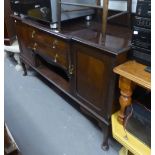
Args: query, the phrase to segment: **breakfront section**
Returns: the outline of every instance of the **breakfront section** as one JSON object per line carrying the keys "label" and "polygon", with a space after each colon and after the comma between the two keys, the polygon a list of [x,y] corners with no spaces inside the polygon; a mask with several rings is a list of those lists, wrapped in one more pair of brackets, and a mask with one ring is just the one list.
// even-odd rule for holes
{"label": "breakfront section", "polygon": [[116,105],[117,102],[116,85],[116,83],[115,76],[113,72],[113,67],[115,66],[126,59],[126,53],[125,53],[119,57],[120,56],[115,56],[109,53],[99,49],[85,45],[81,43],[74,42],[73,44],[73,48],[72,57],[74,69],[74,75],[72,79],[73,87],[72,87],[74,95],[80,101],[91,110],[93,111],[96,116],[97,117],[104,122],[109,123],[109,121],[113,108],[114,101]]}
{"label": "breakfront section", "polygon": [[22,60],[33,67],[39,67],[39,65],[42,65],[42,60],[46,61],[49,64],[65,71],[68,76],[70,76],[70,46],[69,42],[70,38],[68,38],[63,35],[60,36],[58,33],[55,33],[49,29],[41,26],[39,26],[39,24],[32,23],[28,21],[20,20],[16,19],[15,21],[15,25],[18,38],[20,46],[21,51],[20,55]]}

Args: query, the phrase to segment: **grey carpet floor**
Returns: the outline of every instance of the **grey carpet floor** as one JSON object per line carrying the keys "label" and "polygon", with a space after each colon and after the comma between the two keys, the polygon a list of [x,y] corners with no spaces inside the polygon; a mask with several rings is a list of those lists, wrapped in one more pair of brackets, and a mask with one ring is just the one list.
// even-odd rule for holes
{"label": "grey carpet floor", "polygon": [[105,152],[101,149],[101,145],[103,137],[102,131],[93,123],[79,111],[70,104],[49,87],[43,80],[34,75],[25,76],[27,77],[22,76],[22,72],[17,72],[14,67],[14,63],[12,62],[10,58],[5,58],[5,82],[4,87],[5,99],[4,108],[5,116],[5,120],[17,144],[23,155],[117,155],[119,150],[121,146],[115,141],[111,137],[109,141],[110,145],[110,150]]}

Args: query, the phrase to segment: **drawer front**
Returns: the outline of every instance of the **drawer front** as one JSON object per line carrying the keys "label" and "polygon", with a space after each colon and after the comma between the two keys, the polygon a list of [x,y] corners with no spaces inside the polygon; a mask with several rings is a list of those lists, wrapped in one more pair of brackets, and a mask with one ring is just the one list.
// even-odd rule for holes
{"label": "drawer front", "polygon": [[69,43],[66,42],[60,38],[57,37],[47,33],[47,32],[42,31],[35,28],[34,27],[31,31],[31,39],[33,40],[33,44],[34,43],[32,48],[36,49],[35,51],[39,53],[41,55],[47,58],[55,63],[61,67],[65,69],[67,69],[69,64],[69,60],[68,56],[69,52]]}
{"label": "drawer front", "polygon": [[63,51],[62,52],[52,48],[44,44],[40,43],[34,42],[33,47],[32,46],[33,51],[43,57],[48,61],[52,62],[56,64],[62,68],[66,70],[67,70],[68,66],[68,56],[67,52],[65,55]]}
{"label": "drawer front", "polygon": [[47,32],[42,31],[34,28],[31,33],[31,35],[32,39],[36,42],[41,43],[45,45],[49,46],[54,49],[60,50],[65,52],[69,50],[69,44],[61,39],[57,37],[47,33]]}

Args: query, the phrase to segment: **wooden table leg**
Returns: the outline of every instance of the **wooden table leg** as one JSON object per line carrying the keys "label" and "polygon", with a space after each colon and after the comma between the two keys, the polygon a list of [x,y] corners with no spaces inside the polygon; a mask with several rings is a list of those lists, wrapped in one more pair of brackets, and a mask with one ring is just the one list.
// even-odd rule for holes
{"label": "wooden table leg", "polygon": [[121,93],[119,100],[121,108],[120,109],[120,110],[118,114],[118,121],[122,124],[124,123],[125,113],[126,107],[130,105],[132,101],[132,97],[131,97],[133,92],[134,84],[133,82],[121,76],[120,75],[119,82],[120,93]]}

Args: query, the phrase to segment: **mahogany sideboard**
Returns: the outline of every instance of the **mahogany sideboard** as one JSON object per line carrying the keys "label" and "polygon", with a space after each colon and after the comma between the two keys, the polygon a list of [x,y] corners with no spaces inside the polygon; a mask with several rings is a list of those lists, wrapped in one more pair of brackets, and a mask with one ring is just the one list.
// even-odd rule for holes
{"label": "mahogany sideboard", "polygon": [[98,121],[103,127],[104,138],[103,140],[102,147],[104,150],[108,149],[108,137],[110,128],[110,120],[112,113],[116,111],[118,104],[119,91],[117,89],[117,81],[116,76],[113,72],[114,67],[126,61],[127,57],[127,53],[130,49],[130,44],[131,32],[129,28],[115,25],[107,25],[107,33],[104,38],[101,34],[101,24],[94,21],[87,22],[82,19],[75,20],[62,23],[62,28],[60,32],[57,32],[41,24],[30,19],[13,16],[17,35],[20,46],[21,52],[20,56],[24,70],[24,75],[28,74],[25,65],[30,66],[48,80],[59,89],[66,94],[78,104]]}

